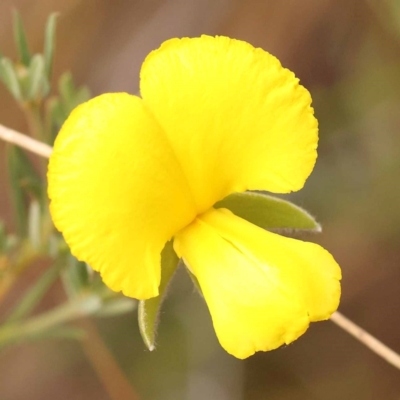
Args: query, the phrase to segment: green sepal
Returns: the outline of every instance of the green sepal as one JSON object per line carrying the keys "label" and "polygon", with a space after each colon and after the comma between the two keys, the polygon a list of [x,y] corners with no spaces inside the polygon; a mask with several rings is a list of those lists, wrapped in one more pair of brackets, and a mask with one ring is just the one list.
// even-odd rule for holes
{"label": "green sepal", "polygon": [[71,254],[68,254],[66,261],[66,265],[62,272],[61,276],[64,288],[69,298],[73,298],[80,294],[84,291],[87,290],[90,284],[89,275],[86,263],[79,261]]}
{"label": "green sepal", "polygon": [[197,278],[191,271],[184,261],[183,262],[184,266],[185,264],[186,270],[194,286],[197,290],[202,297],[203,295],[199,282]]}
{"label": "green sepal", "polygon": [[15,69],[13,64],[9,58],[3,57],[0,61],[0,78],[9,91],[17,102],[20,102],[22,99],[22,93],[20,83]]}
{"label": "green sepal", "polygon": [[161,280],[159,288],[159,296],[148,300],[143,300],[139,302],[138,311],[138,319],[140,332],[143,340],[147,348],[151,351],[155,349],[155,340],[159,319],[161,306],[166,296],[167,290],[172,277],[177,268],[179,261],[179,259],[174,251],[172,241],[169,241],[165,246],[161,254]]}
{"label": "green sepal", "polygon": [[136,309],[137,303],[135,300],[127,297],[118,297],[116,298],[110,299],[104,302],[101,308],[95,315],[98,317],[108,317],[122,315],[131,312]]}
{"label": "green sepal", "polygon": [[27,96],[29,100],[33,100],[38,99],[44,97],[49,87],[45,73],[45,66],[43,56],[39,54],[35,54],[32,58],[29,68],[28,75]]}
{"label": "green sepal", "polygon": [[21,16],[18,10],[14,10],[13,15],[13,20],[14,36],[16,45],[20,59],[21,63],[28,67],[30,63],[30,59],[31,57],[26,36]]}
{"label": "green sepal", "polygon": [[45,32],[44,51],[44,63],[46,75],[49,81],[51,77],[54,55],[55,49],[55,37],[56,25],[58,13],[52,13],[48,18],[46,24]]}
{"label": "green sepal", "polygon": [[235,193],[228,196],[220,202],[216,203],[215,208],[227,208],[236,215],[264,229],[275,231],[302,231],[321,232],[321,227],[316,221],[308,212],[288,201],[258,192]]}
{"label": "green sepal", "polygon": [[39,201],[42,201],[42,182],[39,176],[35,171],[31,162],[22,150],[15,146],[10,146],[8,153],[8,167],[11,190],[16,220],[19,234],[23,237],[27,232],[27,207],[29,196]]}
{"label": "green sepal", "polygon": [[71,72],[69,71],[62,74],[59,80],[58,87],[63,108],[68,115],[71,110],[72,105],[74,97],[75,88]]}

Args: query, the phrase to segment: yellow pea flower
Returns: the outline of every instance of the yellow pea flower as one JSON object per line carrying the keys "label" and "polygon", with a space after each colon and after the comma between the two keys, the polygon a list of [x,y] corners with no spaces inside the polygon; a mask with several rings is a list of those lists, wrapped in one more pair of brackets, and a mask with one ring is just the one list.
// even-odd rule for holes
{"label": "yellow pea flower", "polygon": [[262,229],[224,209],[214,209],[213,205],[231,193],[249,190],[264,190],[276,193],[286,193],[301,189],[313,168],[317,155],[318,130],[309,92],[299,84],[293,73],[283,67],[275,57],[242,41],[221,37],[203,36],[199,38],[171,39],[148,55],[142,66],[140,84],[141,98],[121,92],[101,95],[76,108],[65,123],[56,141],[49,165],[48,175],[52,217],[57,228],[62,232],[74,255],[100,273],[106,285],[135,299],[147,299],[157,296],[161,273],[160,254],[166,242],[173,238],[174,249],[197,278],[210,311],[218,339],[226,351],[239,358],[245,358],[257,351],[271,350],[293,341],[306,331],[310,322],[328,319],[339,305],[341,270],[329,253],[318,245],[280,236]]}

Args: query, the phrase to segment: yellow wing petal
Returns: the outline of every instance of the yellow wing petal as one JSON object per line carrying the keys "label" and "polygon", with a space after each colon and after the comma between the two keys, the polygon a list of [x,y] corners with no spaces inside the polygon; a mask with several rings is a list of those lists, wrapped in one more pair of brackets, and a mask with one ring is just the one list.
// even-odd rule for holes
{"label": "yellow wing petal", "polygon": [[179,256],[183,258],[197,278],[199,282],[209,308],[217,335],[222,346],[230,353],[239,358],[245,358],[260,350],[264,351],[271,350],[293,341],[306,331],[310,321],[326,319],[337,309],[340,296],[340,269],[330,254],[318,245],[287,238],[265,231],[234,215],[227,210],[220,209],[210,211],[201,216],[176,236],[174,246]]}
{"label": "yellow wing petal", "polygon": [[160,253],[167,240],[194,218],[195,209],[184,175],[159,125],[146,110],[140,98],[123,93],[99,96],[75,109],[64,125],[56,141],[49,165],[48,177],[52,216],[56,226],[63,234],[73,253],[77,258],[86,262],[101,273],[104,281],[111,289],[139,299],[146,299],[157,295],[160,278]]}
{"label": "yellow wing petal", "polygon": [[257,189],[283,193],[300,189],[314,166],[318,139],[317,122],[314,116],[309,92],[300,85],[292,72],[283,68],[275,57],[244,42],[223,37],[203,36],[199,38],[172,39],[166,42],[157,50],[149,54],[141,69],[141,96],[165,131],[184,169],[196,200],[199,212],[204,212],[216,202],[232,192]]}

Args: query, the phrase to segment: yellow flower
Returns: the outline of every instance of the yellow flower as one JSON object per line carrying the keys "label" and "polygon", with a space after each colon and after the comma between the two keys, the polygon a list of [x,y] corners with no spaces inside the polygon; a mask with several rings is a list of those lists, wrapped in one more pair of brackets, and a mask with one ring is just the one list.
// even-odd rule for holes
{"label": "yellow flower", "polygon": [[283,68],[275,57],[244,42],[223,37],[203,36],[199,38],[171,39],[147,56],[141,70],[141,98],[124,93],[105,94],[95,98],[74,110],[64,125],[56,141],[48,172],[52,216],[56,226],[63,234],[74,255],[99,271],[105,283],[112,289],[138,299],[148,299],[157,295],[160,281],[160,254],[166,242],[173,238],[175,251],[197,278],[205,297],[219,341],[228,352],[239,358],[245,358],[257,351],[274,349],[297,338],[306,331],[310,322],[328,319],[339,305],[341,271],[330,254],[318,245],[288,238],[266,231],[224,209],[214,209],[213,205],[231,193],[249,190],[265,190],[276,193],[285,193],[301,189],[315,164],[318,135],[317,122],[314,116],[309,92],[299,84],[293,73]]}

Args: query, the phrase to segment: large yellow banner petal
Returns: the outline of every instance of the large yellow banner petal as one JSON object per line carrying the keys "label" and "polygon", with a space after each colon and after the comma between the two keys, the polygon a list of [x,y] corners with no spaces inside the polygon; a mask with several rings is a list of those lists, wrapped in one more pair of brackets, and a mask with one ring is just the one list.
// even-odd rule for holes
{"label": "large yellow banner petal", "polygon": [[257,351],[267,351],[289,343],[298,338],[307,329],[309,322],[328,318],[338,307],[340,295],[340,270],[333,258],[327,251],[317,245],[283,237],[261,229],[223,209],[210,211],[196,219],[193,223],[176,235],[174,245],[177,252],[185,261],[197,278],[201,287],[211,314],[216,333],[222,346],[230,353],[239,358],[245,358]]}
{"label": "large yellow banner petal", "polygon": [[196,200],[199,212],[204,212],[216,202],[232,192],[256,189],[282,193],[300,189],[314,166],[318,139],[317,122],[314,116],[309,92],[299,84],[293,73],[282,67],[277,59],[261,49],[256,49],[247,43],[223,37],[203,36],[199,38],[172,39],[166,42],[157,50],[149,54],[141,69],[141,94],[146,104],[165,131],[184,169]]}
{"label": "large yellow banner petal", "polygon": [[145,108],[140,98],[123,93],[101,95],[75,109],[64,125],[56,141],[49,165],[48,177],[52,216],[56,226],[63,234],[74,255],[100,272],[105,283],[112,289],[138,299],[146,299],[157,295],[160,278],[160,254],[165,243],[180,229],[190,222],[195,216],[195,209],[186,179],[164,134],[157,123]]}

